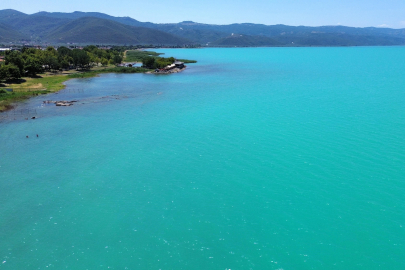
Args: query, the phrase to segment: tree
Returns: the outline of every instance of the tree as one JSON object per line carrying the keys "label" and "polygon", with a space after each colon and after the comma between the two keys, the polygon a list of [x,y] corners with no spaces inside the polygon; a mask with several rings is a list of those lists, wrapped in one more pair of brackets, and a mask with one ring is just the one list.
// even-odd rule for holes
{"label": "tree", "polygon": [[48,46],[45,51],[50,53],[54,55],[58,54],[57,53],[57,52],[54,47],[50,46]]}
{"label": "tree", "polygon": [[11,64],[9,65],[8,66],[10,77],[10,79],[17,79],[21,78],[21,74],[19,68],[16,66]]}
{"label": "tree", "polygon": [[22,54],[18,51],[9,51],[6,53],[5,60],[5,64],[7,65],[11,64],[17,67],[18,67],[19,71],[20,74],[24,74],[24,62],[22,56]]}
{"label": "tree", "polygon": [[58,58],[54,55],[53,54],[46,51],[44,55],[43,62],[45,66],[49,69],[54,70],[59,69],[59,65]]}
{"label": "tree", "polygon": [[2,65],[0,68],[0,79],[3,80],[13,79],[17,79],[21,78],[21,75],[18,67],[12,64],[5,64],[7,65]]}
{"label": "tree", "polygon": [[94,45],[90,45],[85,47],[82,49],[88,52],[91,52],[99,49]]}
{"label": "tree", "polygon": [[38,56],[34,55],[29,55],[26,59],[24,64],[24,68],[27,72],[29,74],[33,76],[34,76],[38,73],[42,72],[43,67],[42,66],[41,60]]}
{"label": "tree", "polygon": [[143,62],[143,67],[148,68],[154,68],[155,66],[155,58],[153,57],[148,56],[148,57],[143,58],[142,64]]}
{"label": "tree", "polygon": [[45,51],[43,51],[42,55],[43,63],[48,69],[53,70],[57,70],[61,67],[60,66],[58,59],[58,53],[52,46],[48,46]]}
{"label": "tree", "polygon": [[7,80],[9,78],[9,74],[8,69],[4,66],[6,65],[0,65],[0,81]]}
{"label": "tree", "polygon": [[168,58],[158,57],[155,61],[155,67],[158,68],[163,68],[174,63],[175,59],[172,57]]}
{"label": "tree", "polygon": [[86,51],[81,50],[77,49],[75,49],[71,52],[73,52],[73,61],[75,66],[81,68],[88,67],[90,63],[90,58]]}
{"label": "tree", "polygon": [[118,55],[114,55],[114,57],[112,59],[114,64],[116,64],[116,65],[121,63],[122,61],[122,57]]}
{"label": "tree", "polygon": [[58,58],[62,58],[66,56],[72,56],[72,50],[69,49],[69,48],[62,46],[57,49],[58,57]]}
{"label": "tree", "polygon": [[62,68],[67,69],[71,68],[70,67],[70,64],[73,63],[73,58],[67,55],[64,55],[66,56],[60,58],[59,62]]}
{"label": "tree", "polygon": [[108,60],[106,58],[102,58],[101,61],[102,66],[107,66],[108,64]]}

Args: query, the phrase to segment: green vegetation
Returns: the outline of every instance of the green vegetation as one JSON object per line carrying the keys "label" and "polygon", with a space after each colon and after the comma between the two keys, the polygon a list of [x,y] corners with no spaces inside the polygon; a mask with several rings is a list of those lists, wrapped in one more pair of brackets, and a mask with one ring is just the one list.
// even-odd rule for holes
{"label": "green vegetation", "polygon": [[79,78],[88,78],[97,76],[98,74],[105,73],[144,73],[152,70],[150,69],[149,69],[138,67],[133,68],[129,67],[112,67],[110,68],[109,68],[94,70],[70,74],[66,76],[68,79]]}
{"label": "green vegetation", "polygon": [[160,69],[172,64],[175,62],[175,58],[171,57],[170,58],[158,57],[153,57],[149,56],[149,57],[144,58],[143,65],[143,67],[153,69],[159,68]]}
{"label": "green vegetation", "polygon": [[126,62],[142,62],[143,64],[144,59],[148,57],[157,57],[162,54],[151,51],[135,50],[129,50],[127,51],[126,52],[126,56],[124,60]]}
{"label": "green vegetation", "polygon": [[178,59],[176,60],[181,62],[188,63],[197,63],[197,61],[195,60],[182,59]]}
{"label": "green vegetation", "polygon": [[[0,111],[10,108],[10,103],[28,98],[34,95],[44,94],[58,91],[64,88],[63,82],[72,78],[78,78],[93,77],[100,73],[114,72],[121,73],[135,73],[149,71],[142,68],[129,68],[111,67],[111,65],[122,63],[122,53],[114,50],[106,50],[100,49],[95,46],[87,46],[83,50],[77,49],[71,50],[65,47],[60,47],[56,50],[52,47],[48,47],[44,50],[32,48],[22,48],[21,51],[9,51],[5,52],[5,61],[0,64],[0,87],[12,88],[14,92],[10,92],[0,89]],[[68,70],[63,74],[63,69]],[[91,67],[95,69],[90,71]],[[105,68],[100,67],[101,64]],[[110,64],[110,68],[106,67]]]}
{"label": "green vegetation", "polygon": [[149,69],[140,67],[133,67],[135,68],[127,67],[116,67],[112,68],[108,68],[98,72],[103,73],[144,73],[152,70]]}
{"label": "green vegetation", "polygon": [[[167,58],[159,56],[163,53],[157,53],[152,51],[134,50],[128,50],[130,51],[126,51],[126,56],[124,60],[126,62],[141,62],[143,63],[143,67],[151,69],[155,69],[158,68],[160,69],[172,64],[176,61],[176,59],[172,57]],[[192,60],[183,59],[179,59],[177,60],[186,63],[195,63],[198,61]]]}
{"label": "green vegetation", "polygon": [[363,28],[339,26],[324,26],[316,27],[277,25],[269,25],[245,23],[224,25],[205,24],[189,21],[177,23],[161,24],[156,24],[148,22],[141,22],[128,17],[117,17],[95,12],[54,13],[42,12],[29,15],[13,10],[0,10],[0,42],[6,44],[13,41],[24,44],[23,40],[38,43],[43,42],[62,43],[73,42],[83,44],[153,44],[157,47],[162,46],[183,47],[192,48],[201,46],[197,44],[206,44],[206,46],[236,46],[240,47],[247,46],[362,46],[389,45],[405,45],[405,31],[398,29],[367,27]]}
{"label": "green vegetation", "polygon": [[141,68],[113,67],[101,68],[101,67],[95,70],[75,71],[74,73],[54,74],[49,72],[40,77],[32,78],[26,78],[14,81],[10,81],[10,86],[6,88],[12,88],[14,92],[9,92],[3,89],[0,89],[0,112],[12,108],[11,103],[23,100],[37,95],[50,93],[52,92],[56,92],[65,88],[64,82],[70,79],[79,78],[88,78],[95,77],[99,74],[104,73],[144,73],[152,70]]}
{"label": "green vegetation", "polygon": [[[175,58],[171,57],[168,58],[160,57],[161,53],[137,50],[127,51],[126,57],[133,61],[143,61],[143,67],[125,67],[115,66],[122,62],[125,47],[116,47],[109,49],[101,49],[92,45],[82,49],[84,50],[76,49],[72,50],[66,47],[60,47],[56,50],[52,47],[48,47],[44,50],[29,48],[22,48],[21,51],[7,51],[5,54],[5,61],[0,64],[0,112],[11,108],[11,103],[37,95],[58,91],[66,87],[63,83],[67,80],[75,78],[87,78],[94,77],[102,73],[145,73],[157,68],[162,68],[175,62]],[[180,60],[183,62],[194,63],[197,61],[189,60]],[[11,88],[12,92],[7,91],[3,88]]]}
{"label": "green vegetation", "polygon": [[47,41],[55,43],[64,43],[68,42],[102,44],[173,44],[187,44],[192,42],[183,38],[172,35],[155,29],[125,25],[114,21],[92,17],[85,17],[74,20],[63,25],[50,32],[44,37]]}
{"label": "green vegetation", "polygon": [[23,100],[33,96],[55,92],[61,90],[65,87],[62,83],[68,79],[66,75],[54,75],[51,73],[47,73],[43,77],[29,78],[29,77],[22,79],[12,81],[8,82],[11,84],[6,88],[12,88],[14,92],[10,92],[3,90],[5,89],[0,90],[3,94],[0,95],[0,111],[3,111],[7,109],[11,108],[11,103]]}
{"label": "green vegetation", "polygon": [[30,37],[16,31],[17,30],[12,27],[10,27],[10,26],[0,22],[0,37],[2,42],[7,42],[23,40],[28,40],[29,38]]}
{"label": "green vegetation", "polygon": [[24,76],[35,76],[46,71],[55,72],[65,69],[65,70],[73,68],[83,70],[88,70],[93,67],[101,65],[106,66],[109,64],[114,65],[120,64],[123,58],[122,53],[117,51],[100,49],[95,46],[86,46],[83,50],[77,49],[70,50],[69,48],[61,46],[56,50],[50,46],[43,50],[32,48],[22,48],[21,52],[19,51],[7,51],[5,55],[5,61],[0,67],[0,81],[16,80]]}
{"label": "green vegetation", "polygon": [[50,91],[42,90],[43,91],[39,90],[38,91],[24,92],[14,92],[10,93],[0,94],[0,112],[7,110],[7,109],[11,109],[12,107],[11,103],[24,100],[30,97],[35,96],[42,94],[46,94],[51,92]]}

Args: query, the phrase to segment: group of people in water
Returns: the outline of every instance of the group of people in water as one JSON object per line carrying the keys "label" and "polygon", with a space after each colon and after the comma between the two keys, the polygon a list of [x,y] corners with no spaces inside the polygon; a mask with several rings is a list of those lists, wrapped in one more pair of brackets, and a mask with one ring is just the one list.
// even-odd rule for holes
{"label": "group of people in water", "polygon": [[[36,133],[36,137],[39,137],[38,133],[37,135]],[[27,136],[26,134],[26,138],[29,138],[28,134]]]}

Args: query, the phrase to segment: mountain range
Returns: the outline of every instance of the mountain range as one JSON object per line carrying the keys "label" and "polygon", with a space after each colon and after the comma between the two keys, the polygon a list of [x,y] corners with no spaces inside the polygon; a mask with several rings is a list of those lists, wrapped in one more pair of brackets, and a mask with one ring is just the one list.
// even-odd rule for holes
{"label": "mountain range", "polygon": [[170,45],[200,44],[211,46],[350,46],[405,45],[405,29],[376,28],[372,27],[361,28],[341,26],[323,26],[317,27],[255,24],[249,23],[222,25],[207,24],[185,21],[179,23],[159,24],[138,21],[129,17],[116,17],[101,13],[93,12],[77,12],[69,13],[53,12],[40,12],[29,15],[13,9],[0,10],[0,43],[17,42],[32,42],[60,44],[70,43],[91,44],[118,44],[135,45],[139,44]]}

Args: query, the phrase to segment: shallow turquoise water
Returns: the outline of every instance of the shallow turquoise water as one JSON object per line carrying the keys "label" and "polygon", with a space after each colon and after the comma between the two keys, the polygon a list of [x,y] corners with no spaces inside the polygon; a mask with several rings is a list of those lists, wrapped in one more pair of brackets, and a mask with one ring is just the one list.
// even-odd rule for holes
{"label": "shallow turquoise water", "polygon": [[[182,73],[168,76],[107,74],[97,78],[68,81],[66,91],[44,97],[39,97],[0,117],[0,269],[286,269],[405,269],[405,237],[405,165],[405,47],[361,47],[357,48],[270,48],[163,50],[168,55],[199,60]],[[79,99],[79,103],[67,108],[40,105],[44,100]],[[40,118],[34,120],[22,120],[32,114]]]}

